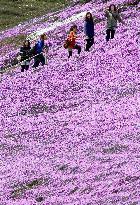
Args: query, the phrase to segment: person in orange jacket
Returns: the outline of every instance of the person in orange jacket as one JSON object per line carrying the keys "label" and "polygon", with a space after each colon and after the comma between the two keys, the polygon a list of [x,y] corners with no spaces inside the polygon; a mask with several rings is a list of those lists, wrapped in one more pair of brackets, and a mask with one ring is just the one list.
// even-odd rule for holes
{"label": "person in orange jacket", "polygon": [[78,50],[78,54],[80,54],[81,50],[81,46],[80,46],[76,44],[77,34],[77,26],[75,25],[71,27],[70,30],[68,37],[69,44],[68,49],[69,54],[68,58],[70,58],[72,55],[72,49],[77,49]]}

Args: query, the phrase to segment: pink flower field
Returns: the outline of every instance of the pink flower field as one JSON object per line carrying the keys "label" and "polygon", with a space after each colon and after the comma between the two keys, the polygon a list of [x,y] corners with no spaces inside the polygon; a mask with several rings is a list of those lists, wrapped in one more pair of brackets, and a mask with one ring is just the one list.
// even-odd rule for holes
{"label": "pink flower field", "polygon": [[[84,52],[83,23],[83,19],[77,19],[74,23],[78,25],[80,39],[79,43],[82,47],[82,51],[79,57],[74,50],[72,58],[68,60],[67,50],[63,49],[63,42],[72,23],[67,24],[48,32],[49,40],[51,46],[48,55],[48,64],[44,68],[40,66],[35,72],[31,66],[28,72],[21,73],[20,66],[13,68],[9,71],[2,74],[0,84],[0,205],[140,205],[140,72],[139,39],[140,35],[139,28],[139,4],[136,6],[129,6],[125,9],[121,13],[126,25],[119,24],[116,33],[115,38],[106,43],[105,38],[105,30],[106,22],[103,11],[106,5],[113,3],[117,5],[126,3],[131,1],[125,0],[112,0],[106,4],[101,1],[98,3],[90,2],[82,6],[78,5],[66,9],[52,15],[50,22],[45,22],[42,24],[36,19],[34,23],[26,22],[19,26],[1,33],[0,39],[21,34],[28,34],[46,28],[53,19],[53,15],[56,15],[61,21],[77,13],[90,10],[95,9],[95,17],[102,20],[95,25],[95,44],[89,53]],[[5,56],[14,56],[18,50],[10,50],[9,54],[4,46],[1,50],[0,62],[2,66]]]}

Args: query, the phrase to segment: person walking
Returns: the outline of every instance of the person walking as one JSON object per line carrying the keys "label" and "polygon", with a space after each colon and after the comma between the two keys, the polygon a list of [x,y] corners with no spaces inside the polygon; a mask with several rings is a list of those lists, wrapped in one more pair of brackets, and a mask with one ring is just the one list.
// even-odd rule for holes
{"label": "person walking", "polygon": [[20,49],[20,53],[19,53],[21,57],[20,61],[21,59],[21,72],[24,72],[24,70],[28,70],[29,69],[30,59],[29,61],[30,55],[30,49],[31,49],[29,40],[25,40],[23,43],[23,45]]}
{"label": "person walking", "polygon": [[85,17],[84,28],[84,32],[86,37],[85,41],[86,39],[86,44],[85,51],[89,51],[89,50],[92,46],[94,43],[94,23],[92,15],[90,12],[87,12],[86,16]]}
{"label": "person walking", "polygon": [[34,59],[34,63],[33,67],[36,68],[38,67],[41,62],[42,66],[46,65],[45,64],[45,58],[43,54],[43,53],[45,46],[44,41],[47,40],[47,37],[45,33],[40,36],[40,40],[36,43],[33,50],[34,50],[34,55],[35,55]]}
{"label": "person walking", "polygon": [[108,42],[111,36],[111,39],[115,38],[114,37],[117,26],[117,21],[121,22],[121,23],[125,24],[121,17],[120,16],[118,11],[115,5],[113,4],[112,4],[108,7],[110,8],[105,10],[105,15],[107,18],[107,24],[106,37],[106,41]]}
{"label": "person walking", "polygon": [[71,27],[69,33],[67,41],[68,40],[69,41],[68,50],[69,56],[68,57],[69,59],[72,55],[72,49],[77,49],[78,50],[78,54],[82,53],[81,52],[81,46],[77,45],[76,42],[77,37],[78,39],[77,34],[77,26],[75,25]]}

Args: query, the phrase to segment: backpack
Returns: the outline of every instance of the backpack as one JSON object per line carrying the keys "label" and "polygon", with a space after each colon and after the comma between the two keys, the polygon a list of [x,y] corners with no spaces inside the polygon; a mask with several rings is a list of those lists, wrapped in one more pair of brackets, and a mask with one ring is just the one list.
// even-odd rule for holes
{"label": "backpack", "polygon": [[68,39],[66,40],[65,41],[63,47],[66,49],[69,47],[70,43]]}

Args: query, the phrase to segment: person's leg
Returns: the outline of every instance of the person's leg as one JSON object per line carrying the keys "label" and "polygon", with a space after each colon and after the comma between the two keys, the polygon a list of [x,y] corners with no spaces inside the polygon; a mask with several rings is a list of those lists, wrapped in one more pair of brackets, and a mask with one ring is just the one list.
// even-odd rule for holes
{"label": "person's leg", "polygon": [[82,53],[81,52],[81,46],[77,46],[79,47],[78,50],[78,54]]}
{"label": "person's leg", "polygon": [[69,54],[68,58],[72,57],[72,49],[70,48],[68,48],[68,52]]}
{"label": "person's leg", "polygon": [[80,54],[81,50],[81,46],[77,45],[76,46],[75,44],[74,49],[77,49],[78,50],[78,54]]}
{"label": "person's leg", "polygon": [[94,38],[90,38],[89,47],[90,49],[94,43]]}
{"label": "person's leg", "polygon": [[94,37],[92,37],[91,42],[91,47],[94,43]]}
{"label": "person's leg", "polygon": [[24,70],[26,66],[25,65],[21,65],[21,72],[24,72]]}
{"label": "person's leg", "polygon": [[40,61],[38,56],[35,56],[34,59],[34,63],[33,67],[35,68],[39,66]]}
{"label": "person's leg", "polygon": [[25,63],[25,70],[27,71],[29,68],[30,61],[27,60]]}
{"label": "person's leg", "polygon": [[86,46],[85,51],[89,51],[90,45],[90,39],[86,39]]}
{"label": "person's leg", "polygon": [[69,51],[69,55],[68,58],[72,57],[72,51]]}
{"label": "person's leg", "polygon": [[109,41],[110,37],[110,33],[111,31],[112,30],[108,29],[106,31],[107,36],[106,34],[106,41]]}
{"label": "person's leg", "polygon": [[26,71],[29,69],[29,65],[26,65],[26,69],[25,67]]}
{"label": "person's leg", "polygon": [[115,30],[113,28],[111,31],[111,39],[113,39],[115,34]]}
{"label": "person's leg", "polygon": [[40,57],[40,61],[42,64],[43,67],[45,64],[45,58],[42,53],[41,55],[40,53],[39,59]]}
{"label": "person's leg", "polygon": [[47,55],[45,55],[45,65],[47,65],[48,64]]}

